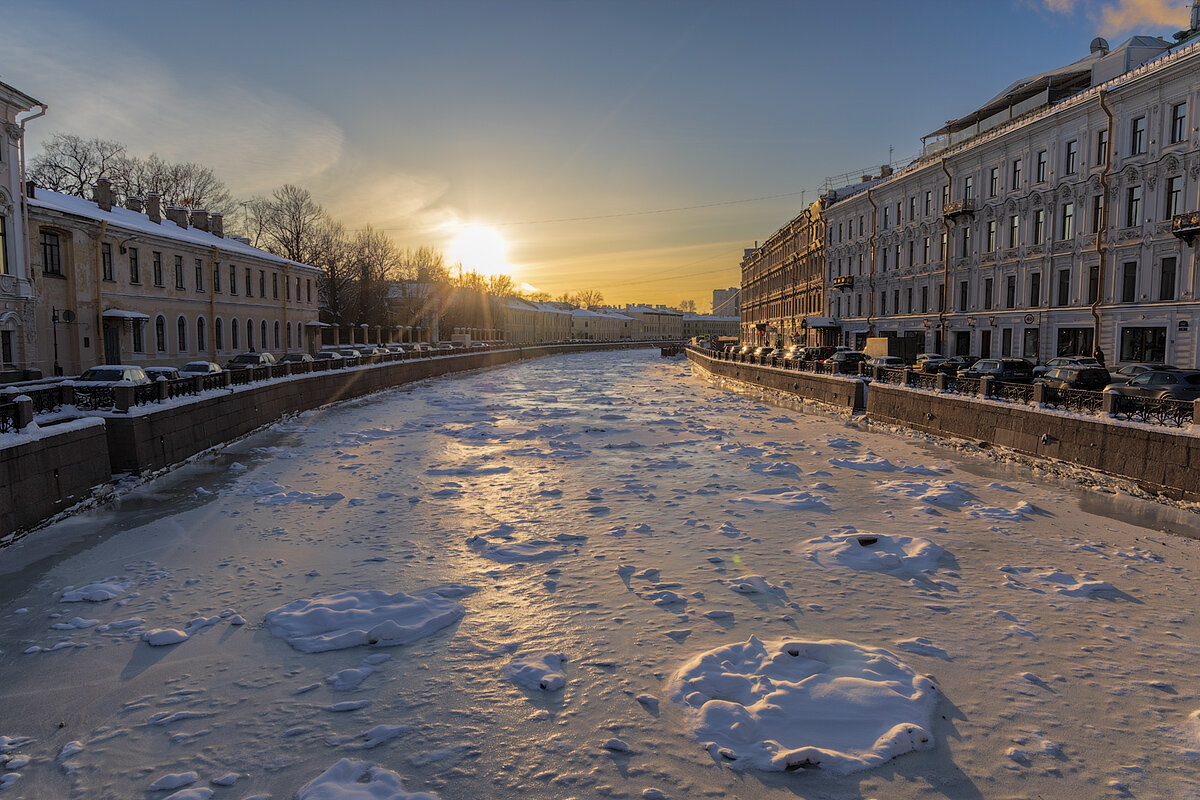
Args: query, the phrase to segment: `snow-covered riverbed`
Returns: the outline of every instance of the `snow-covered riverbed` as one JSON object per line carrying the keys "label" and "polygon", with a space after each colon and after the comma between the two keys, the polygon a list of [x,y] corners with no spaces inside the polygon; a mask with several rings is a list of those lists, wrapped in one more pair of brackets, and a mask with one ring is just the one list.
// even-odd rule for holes
{"label": "snow-covered riverbed", "polygon": [[73,517],[0,552],[0,798],[522,798],[875,798],[1200,797],[1200,650],[1196,614],[1200,542],[1163,531],[1195,532],[1194,514],[1132,498],[1085,489],[820,413],[785,410],[710,386],[681,361],[635,351],[557,357],[436,381],[300,416],[134,491],[115,508]]}

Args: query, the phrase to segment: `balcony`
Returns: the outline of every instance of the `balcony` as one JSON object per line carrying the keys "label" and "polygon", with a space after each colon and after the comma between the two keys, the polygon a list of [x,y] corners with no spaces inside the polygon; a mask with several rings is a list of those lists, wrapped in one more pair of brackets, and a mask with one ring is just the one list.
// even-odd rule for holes
{"label": "balcony", "polygon": [[1189,245],[1193,245],[1195,236],[1200,235],[1200,212],[1189,212],[1172,217],[1171,222],[1171,231],[1174,236],[1183,240]]}
{"label": "balcony", "polygon": [[844,290],[852,290],[854,285],[854,276],[840,276],[833,279],[832,283],[833,289]]}
{"label": "balcony", "polygon": [[976,205],[974,197],[948,203],[943,208],[943,214],[944,218],[953,220],[962,216],[973,216]]}

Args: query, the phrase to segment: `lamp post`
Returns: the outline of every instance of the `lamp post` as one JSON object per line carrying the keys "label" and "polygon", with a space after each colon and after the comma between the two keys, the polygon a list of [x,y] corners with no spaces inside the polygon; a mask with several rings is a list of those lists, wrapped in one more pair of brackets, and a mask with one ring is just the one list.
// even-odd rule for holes
{"label": "lamp post", "polygon": [[53,339],[54,361],[53,370],[55,376],[62,376],[64,371],[59,362],[59,358],[57,332],[57,326],[60,321],[64,323],[72,323],[75,319],[75,313],[69,309],[62,310],[61,315],[59,311],[56,307],[52,307],[52,323]]}

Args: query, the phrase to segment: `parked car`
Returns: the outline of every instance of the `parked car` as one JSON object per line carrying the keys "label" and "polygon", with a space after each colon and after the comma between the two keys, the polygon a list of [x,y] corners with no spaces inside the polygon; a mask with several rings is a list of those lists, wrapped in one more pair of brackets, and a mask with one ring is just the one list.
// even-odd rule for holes
{"label": "parked car", "polygon": [[1158,370],[1173,370],[1178,368],[1170,365],[1155,363],[1134,363],[1123,366],[1115,371],[1113,375],[1114,380],[1127,380],[1144,372]]}
{"label": "parked car", "polygon": [[1074,364],[1051,368],[1038,378],[1038,382],[1044,383],[1047,387],[1057,389],[1081,389],[1095,391],[1099,391],[1103,389],[1110,383],[1112,379],[1107,369],[1098,365]]}
{"label": "parked car", "polygon": [[913,371],[929,374],[935,374],[941,364],[947,360],[947,357],[936,353],[923,353],[918,355],[913,367]]}
{"label": "parked car", "polygon": [[1200,370],[1183,370],[1176,369],[1150,371],[1144,372],[1128,380],[1111,383],[1104,390],[1127,396],[1161,399],[1194,400],[1200,397]]}
{"label": "parked car", "polygon": [[945,360],[936,365],[935,371],[947,374],[952,376],[957,375],[960,369],[968,368],[978,361],[980,357],[960,355],[946,358]]}
{"label": "parked car", "polygon": [[362,345],[357,348],[362,356],[381,355],[387,355],[387,350],[377,345]]}
{"label": "parked car", "polygon": [[326,360],[339,363],[345,360],[345,358],[339,350],[324,349],[320,351],[314,356],[314,360],[324,361]]}
{"label": "parked car", "polygon": [[1074,365],[1101,366],[1097,360],[1091,357],[1075,356],[1064,356],[1052,358],[1043,365],[1038,365],[1034,367],[1034,372],[1035,376],[1039,376],[1051,369],[1059,367]]}
{"label": "parked car", "polygon": [[867,359],[865,363],[867,367],[872,368],[876,367],[892,369],[900,369],[906,367],[906,363],[903,358],[896,356],[876,356]]}
{"label": "parked car", "polygon": [[336,350],[346,359],[357,358],[361,358],[363,354],[362,351],[357,348],[345,347],[341,347]]}
{"label": "parked car", "polygon": [[839,350],[839,347],[825,346],[808,346],[803,349],[803,361],[821,361],[829,357]]}
{"label": "parked car", "polygon": [[189,376],[221,373],[222,369],[220,365],[214,362],[208,361],[193,361],[185,364],[179,371],[181,376]]}
{"label": "parked car", "polygon": [[969,367],[962,369],[958,372],[958,377],[977,378],[988,376],[997,380],[1013,382],[1031,382],[1033,378],[1033,363],[1025,359],[1019,358],[1002,358],[1000,359],[981,359]]}
{"label": "parked car", "polygon": [[289,353],[285,354],[279,359],[279,363],[306,363],[314,361],[313,356],[307,353],[298,352],[296,353]]}
{"label": "parked car", "polygon": [[226,363],[225,368],[230,370],[239,369],[251,369],[263,366],[268,366],[275,363],[275,359],[273,355],[267,352],[248,352],[235,356]]}
{"label": "parked car", "polygon": [[141,366],[129,365],[100,365],[85,370],[81,375],[74,379],[73,383],[84,383],[96,386],[113,386],[119,384],[144,385],[150,384],[151,380]]}
{"label": "parked car", "polygon": [[166,380],[173,380],[180,377],[180,369],[168,366],[151,366],[143,368],[148,378],[152,381],[154,381],[161,377]]}
{"label": "parked car", "polygon": [[856,373],[859,365],[863,363],[867,360],[867,356],[863,352],[842,350],[835,352],[820,363],[827,365],[833,365],[838,373]]}
{"label": "parked car", "polygon": [[776,348],[769,346],[760,346],[754,350],[754,356],[761,358],[771,355],[774,352]]}

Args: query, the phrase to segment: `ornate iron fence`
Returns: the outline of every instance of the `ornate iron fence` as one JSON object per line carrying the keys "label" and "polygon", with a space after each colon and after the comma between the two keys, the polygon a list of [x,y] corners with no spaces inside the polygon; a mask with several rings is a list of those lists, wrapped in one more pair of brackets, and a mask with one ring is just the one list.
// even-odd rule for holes
{"label": "ornate iron fence", "polygon": [[7,433],[17,430],[18,417],[17,416],[17,405],[13,402],[0,402],[0,433]]}
{"label": "ornate iron fence", "polygon": [[1103,406],[1103,392],[1068,388],[1054,388],[1047,386],[1044,391],[1043,400],[1044,405],[1053,408],[1095,415],[1101,413]]}
{"label": "ornate iron fence", "polygon": [[57,412],[62,408],[62,391],[60,386],[55,385],[38,388],[31,387],[18,389],[9,389],[4,392],[3,399],[8,402],[14,397],[22,395],[29,397],[32,401],[34,415]]}
{"label": "ornate iron fence", "polygon": [[84,387],[77,384],[74,388],[74,404],[77,409],[84,410],[107,410],[115,407],[115,391],[113,387],[103,386],[94,386]]}
{"label": "ornate iron fence", "polygon": [[1032,403],[1034,395],[1034,388],[1032,384],[1003,381],[993,381],[989,396],[996,399],[1025,404]]}
{"label": "ornate iron fence", "polygon": [[934,374],[911,372],[908,377],[908,385],[915,388],[936,391],[938,387],[938,376]]}
{"label": "ornate iron fence", "polygon": [[903,385],[905,380],[906,369],[884,368],[880,368],[879,373],[881,382],[890,384]]}
{"label": "ornate iron fence", "polygon": [[1113,416],[1149,424],[1177,427],[1193,423],[1194,402],[1170,399],[1161,399],[1127,396],[1118,394],[1113,397]]}

